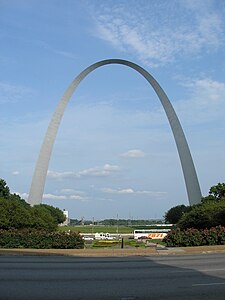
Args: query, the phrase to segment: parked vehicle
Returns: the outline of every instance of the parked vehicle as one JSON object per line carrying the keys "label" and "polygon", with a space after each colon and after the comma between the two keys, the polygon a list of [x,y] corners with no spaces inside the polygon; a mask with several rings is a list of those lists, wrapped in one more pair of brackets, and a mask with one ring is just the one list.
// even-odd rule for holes
{"label": "parked vehicle", "polygon": [[93,241],[95,239],[89,236],[83,236],[83,239],[86,241]]}
{"label": "parked vehicle", "polygon": [[114,239],[109,233],[105,233],[101,232],[102,233],[96,233],[95,235],[95,239],[98,240],[113,240]]}

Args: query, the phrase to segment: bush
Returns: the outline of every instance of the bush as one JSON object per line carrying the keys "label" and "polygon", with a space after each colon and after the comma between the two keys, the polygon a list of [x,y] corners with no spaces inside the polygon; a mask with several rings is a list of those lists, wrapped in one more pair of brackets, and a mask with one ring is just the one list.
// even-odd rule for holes
{"label": "bush", "polygon": [[179,247],[194,246],[215,245],[224,245],[225,243],[225,227],[220,226],[216,226],[209,229],[201,229],[199,230],[194,228],[190,228],[182,230],[180,228],[173,230],[171,230],[163,240],[166,244],[166,246],[171,247]]}
{"label": "bush", "polygon": [[0,230],[0,248],[25,248],[48,249],[80,249],[84,248],[84,242],[81,236],[75,232],[71,232],[70,234],[63,232],[57,232],[30,230],[20,230],[13,229],[9,230]]}

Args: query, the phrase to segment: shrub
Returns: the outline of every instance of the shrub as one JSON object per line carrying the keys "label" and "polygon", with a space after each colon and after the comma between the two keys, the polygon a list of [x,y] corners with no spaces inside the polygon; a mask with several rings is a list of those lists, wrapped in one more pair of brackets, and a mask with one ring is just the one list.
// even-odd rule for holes
{"label": "shrub", "polygon": [[200,230],[192,228],[185,229],[183,230],[179,228],[174,230],[171,230],[168,234],[164,239],[163,241],[165,242],[168,247],[180,247],[193,246],[214,245],[224,245],[225,243],[225,227],[220,226],[216,226],[209,229],[200,229]]}
{"label": "shrub", "polygon": [[0,248],[25,248],[48,249],[79,249],[84,248],[84,242],[82,238],[78,233],[72,232],[68,234],[64,232],[57,232],[30,230],[20,230],[13,229],[9,230],[0,230]]}

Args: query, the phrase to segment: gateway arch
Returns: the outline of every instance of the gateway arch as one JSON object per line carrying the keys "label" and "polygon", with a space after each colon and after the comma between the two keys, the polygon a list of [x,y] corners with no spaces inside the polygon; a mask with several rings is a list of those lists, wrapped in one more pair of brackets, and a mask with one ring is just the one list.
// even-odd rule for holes
{"label": "gateway arch", "polygon": [[156,80],[144,69],[138,65],[132,62],[120,59],[108,59],[97,62],[91,65],[85,69],[74,79],[65,92],[58,104],[51,119],[40,151],[33,176],[28,199],[28,203],[32,205],[40,204],[42,200],[49,162],[57,132],[66,107],[72,95],[79,84],[87,75],[96,69],[105,65],[118,64],[127,66],[133,69],[142,75],[150,84],[155,91],[160,100],[168,119],[170,126],[172,130],[179,155],[185,181],[188,198],[190,205],[201,203],[201,192],[196,172],[189,148],[183,131],[181,125],[172,105],[167,96]]}

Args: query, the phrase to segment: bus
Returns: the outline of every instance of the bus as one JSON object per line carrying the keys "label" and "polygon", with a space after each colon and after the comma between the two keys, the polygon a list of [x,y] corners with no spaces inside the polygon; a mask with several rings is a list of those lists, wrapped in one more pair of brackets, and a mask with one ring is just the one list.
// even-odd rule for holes
{"label": "bus", "polygon": [[163,239],[167,234],[170,230],[174,228],[174,224],[155,224],[148,226],[148,228],[142,229],[135,229],[134,232],[134,239]]}

